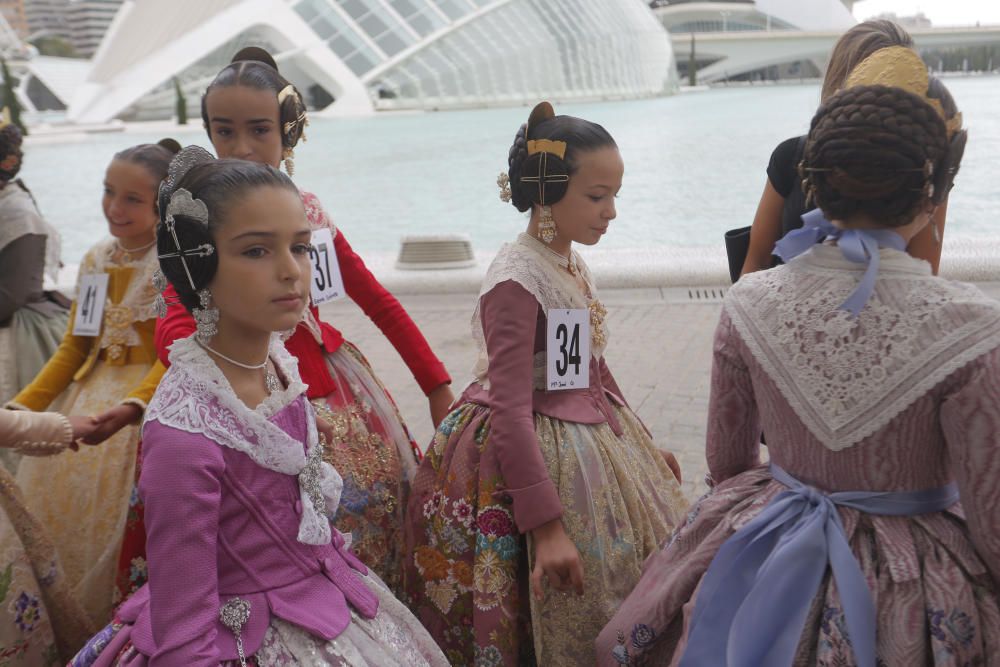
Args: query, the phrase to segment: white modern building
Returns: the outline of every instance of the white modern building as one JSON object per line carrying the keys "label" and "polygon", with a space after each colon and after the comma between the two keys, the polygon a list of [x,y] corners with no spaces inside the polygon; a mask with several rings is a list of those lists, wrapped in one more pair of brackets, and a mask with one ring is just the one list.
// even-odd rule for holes
{"label": "white modern building", "polygon": [[[850,9],[853,0],[653,0],[654,11],[670,34],[676,51],[686,53],[692,36],[694,36],[699,83],[737,77],[766,68],[777,68],[791,75],[806,68],[815,76],[824,70],[829,51],[837,36],[857,23]],[[687,59],[682,54],[683,70],[687,68]]]}
{"label": "white modern building", "polygon": [[200,97],[206,85],[243,45],[260,45],[274,54],[283,74],[303,92],[311,106],[329,114],[362,114],[387,109],[432,109],[521,104],[544,97],[561,101],[655,96],[676,87],[676,71],[669,38],[645,0],[125,0],[97,53],[85,84],[70,105],[69,119],[80,122],[169,117],[175,108],[174,78],[185,88],[191,114],[197,115]]}

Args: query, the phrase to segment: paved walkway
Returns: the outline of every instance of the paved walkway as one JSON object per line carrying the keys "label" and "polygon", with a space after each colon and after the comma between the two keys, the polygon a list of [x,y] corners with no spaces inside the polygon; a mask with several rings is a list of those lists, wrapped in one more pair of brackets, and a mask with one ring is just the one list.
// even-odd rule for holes
{"label": "paved walkway", "polygon": [[[656,444],[675,453],[683,470],[685,490],[692,499],[704,489],[702,481],[705,472],[704,445],[711,360],[711,339],[721,306],[717,294],[689,294],[687,290],[649,288],[630,290],[602,290],[601,297],[608,309],[611,338],[607,360],[628,401],[652,431]],[[322,306],[322,317],[342,330],[349,339],[360,347],[393,395],[419,444],[424,448],[430,440],[432,429],[426,401],[402,360],[378,330],[351,301],[343,300]],[[453,377],[456,396],[470,379],[475,355],[469,324],[475,301],[474,292],[442,295],[411,295],[399,297]],[[708,296],[706,301],[690,301],[690,297]]]}

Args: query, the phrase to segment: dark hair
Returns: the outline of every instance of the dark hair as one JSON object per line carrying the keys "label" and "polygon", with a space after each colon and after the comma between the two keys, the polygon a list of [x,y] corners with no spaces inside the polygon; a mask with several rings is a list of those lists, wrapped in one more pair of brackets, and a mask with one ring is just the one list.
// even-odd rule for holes
{"label": "dark hair", "polygon": [[[261,187],[278,187],[298,194],[298,189],[287,176],[270,166],[236,159],[220,159],[197,164],[184,174],[171,191],[160,191],[161,224],[157,228],[157,249],[159,255],[178,253],[178,246],[187,252],[206,244],[214,249],[206,256],[186,254],[183,264],[177,256],[160,259],[160,268],[166,278],[174,287],[182,304],[190,311],[199,306],[198,291],[205,288],[214,277],[218,266],[218,255],[215,249],[214,235],[224,222],[229,207],[250,190]],[[166,215],[171,195],[180,188],[187,190],[194,199],[204,202],[208,210],[208,224],[190,216],[177,214],[173,216],[173,225],[177,238],[177,245],[166,223]]]}
{"label": "dark hair", "polygon": [[[574,116],[558,115],[539,122],[530,128],[530,136],[526,136],[527,123],[522,125],[516,134],[508,156],[508,173],[511,190],[511,202],[521,213],[528,210],[538,202],[538,186],[532,183],[521,183],[521,177],[525,172],[526,163],[530,160],[539,158],[540,153],[528,157],[526,141],[544,139],[565,142],[567,146],[563,160],[568,174],[572,176],[578,169],[578,156],[583,153],[607,147],[617,147],[613,137],[600,125]],[[563,198],[569,183],[554,183],[547,187],[545,205],[551,205]],[[545,157],[550,162],[560,159],[552,154]]]}
{"label": "dark hair", "polygon": [[6,183],[15,178],[21,169],[23,154],[21,148],[23,140],[23,135],[19,127],[12,122],[0,129],[0,183]]}
{"label": "dark hair", "polygon": [[181,146],[175,139],[165,138],[154,144],[141,144],[123,150],[115,154],[113,159],[125,161],[142,166],[155,178],[157,182],[161,181],[166,177],[169,166],[174,156],[181,150]]}
{"label": "dark hair", "polygon": [[928,200],[937,204],[946,196],[959,162],[953,159],[945,124],[936,110],[922,98],[899,88],[874,85],[853,87],[836,93],[820,107],[812,121],[802,164],[805,190],[811,193],[820,208],[829,219],[843,219],[859,213],[866,214],[885,226],[900,226],[909,223]]}
{"label": "dark hair", "polygon": [[[258,47],[246,47],[236,54],[229,65],[222,69],[206,89],[201,100],[201,110],[204,126],[211,141],[211,129],[207,109],[207,97],[214,89],[235,86],[244,86],[274,93],[276,100],[279,93],[291,84],[280,74],[276,63],[267,51]],[[305,102],[297,88],[292,86],[295,94],[286,96],[279,106],[279,122],[283,148],[294,148],[302,136],[306,122],[305,118],[306,110]]]}
{"label": "dark hair", "polygon": [[891,20],[883,19],[876,19],[862,22],[852,27],[839,38],[831,53],[821,91],[821,100],[826,101],[834,93],[841,88],[850,74],[858,64],[878,50],[889,47],[898,46],[913,48],[913,39],[906,30]]}

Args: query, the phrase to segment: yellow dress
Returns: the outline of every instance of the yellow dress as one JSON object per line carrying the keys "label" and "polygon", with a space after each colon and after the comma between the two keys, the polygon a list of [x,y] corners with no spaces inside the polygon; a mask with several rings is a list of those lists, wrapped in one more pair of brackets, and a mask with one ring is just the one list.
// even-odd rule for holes
{"label": "yellow dress", "polygon": [[[132,403],[144,410],[164,371],[155,354],[152,274],[158,265],[154,250],[134,262],[114,260],[115,242],[108,238],[90,249],[81,264],[80,275],[107,273],[109,278],[100,336],[93,337],[74,336],[72,332],[77,303],[72,304],[68,328],[58,349],[35,379],[10,402],[10,407],[39,411],[49,409],[69,415],[97,415],[121,403]],[[26,498],[29,511],[46,527],[57,549],[69,584],[96,626],[106,624],[111,614],[114,577],[133,481],[139,436],[138,425],[128,426],[98,446],[82,446],[78,452],[69,451],[43,459],[23,459],[16,479]]]}

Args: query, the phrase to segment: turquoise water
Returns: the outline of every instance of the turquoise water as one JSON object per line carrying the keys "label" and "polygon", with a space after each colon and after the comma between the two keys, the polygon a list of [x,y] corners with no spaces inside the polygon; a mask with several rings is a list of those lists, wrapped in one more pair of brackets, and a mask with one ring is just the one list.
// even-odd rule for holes
{"label": "turquoise water", "polygon": [[[528,108],[517,108],[417,114],[392,114],[360,119],[314,120],[308,130],[309,140],[296,151],[296,182],[317,194],[354,247],[363,252],[395,253],[403,235],[463,232],[470,236],[476,249],[493,250],[523,228],[523,216],[497,198],[496,175],[506,167],[506,155],[515,131],[527,116]],[[600,245],[612,248],[719,245],[725,229],[750,223],[765,180],[765,166],[777,142],[804,132],[819,100],[819,88],[815,84],[714,89],[649,100],[557,106],[557,112],[578,115],[602,123],[617,139],[627,168],[615,223]],[[100,208],[103,173],[114,151],[162,136],[131,132],[90,136],[82,141],[33,143],[27,147],[23,175],[45,215],[64,235],[64,262],[73,263],[107,230]],[[993,216],[1000,203],[1000,77],[947,79],[971,133],[968,148],[949,206],[947,234],[998,238]],[[208,144],[205,134],[194,127],[176,136],[183,143]]]}

